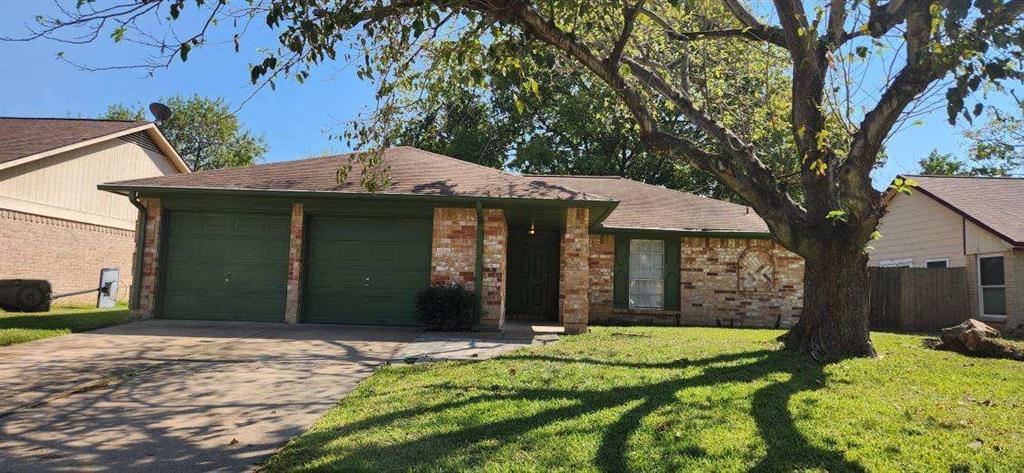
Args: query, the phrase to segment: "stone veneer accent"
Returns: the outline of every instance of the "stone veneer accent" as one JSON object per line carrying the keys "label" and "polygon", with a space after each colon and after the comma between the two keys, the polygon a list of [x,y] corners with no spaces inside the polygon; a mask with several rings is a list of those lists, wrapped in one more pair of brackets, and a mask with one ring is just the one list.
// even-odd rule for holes
{"label": "stone veneer accent", "polygon": [[508,229],[503,210],[499,209],[484,209],[483,277],[482,282],[482,309],[481,328],[499,329],[504,323],[506,286]]}
{"label": "stone veneer accent", "polygon": [[438,207],[434,209],[432,242],[431,285],[459,284],[470,290],[475,290],[476,212],[474,208],[442,208]]}
{"label": "stone veneer accent", "polygon": [[297,323],[299,317],[302,286],[303,262],[304,218],[304,204],[292,203],[288,264],[285,322],[292,324]]}
{"label": "stone veneer accent", "polygon": [[[718,324],[751,327],[790,327],[797,321],[802,308],[803,292],[803,260],[771,240],[761,239],[736,239],[683,237],[680,245],[681,287],[681,308],[680,323],[692,325],[714,325]],[[774,263],[774,281],[767,290],[751,291],[741,290],[738,262],[746,251],[763,251]]]}
{"label": "stone veneer accent", "polygon": [[[68,292],[94,287],[99,283],[100,268],[117,267],[120,271],[120,283],[117,298],[127,300],[133,281],[133,257],[135,249],[134,231],[91,224],[26,213],[8,209],[0,209],[0,279],[44,279],[50,281],[54,293]],[[94,292],[55,300],[54,306],[73,304],[96,304],[97,296]]]}
{"label": "stone veneer accent", "polygon": [[130,317],[134,320],[141,320],[152,319],[157,315],[156,300],[157,283],[159,267],[158,259],[163,217],[161,202],[159,198],[140,198],[139,200],[146,209],[146,232],[143,247],[142,269],[141,274],[142,279],[137,308],[130,311]]}
{"label": "stone veneer accent", "polygon": [[566,212],[565,227],[562,238],[560,254],[559,318],[566,332],[572,334],[585,332],[589,319],[589,290],[590,286],[589,263],[590,236],[588,232],[589,218],[589,208],[568,208]]}
{"label": "stone veneer accent", "polygon": [[613,313],[614,293],[614,259],[615,239],[614,235],[590,235],[589,262],[589,322],[601,322],[610,319]]}

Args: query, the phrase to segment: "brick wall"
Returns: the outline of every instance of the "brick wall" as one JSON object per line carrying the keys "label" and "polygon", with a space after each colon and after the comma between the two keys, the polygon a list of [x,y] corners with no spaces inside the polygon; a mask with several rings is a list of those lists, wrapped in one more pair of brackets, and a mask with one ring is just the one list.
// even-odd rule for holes
{"label": "brick wall", "polygon": [[[716,321],[748,327],[773,327],[777,322],[783,327],[789,327],[797,321],[802,307],[803,289],[803,259],[770,240],[685,237],[681,242],[681,323],[695,325],[715,325]],[[767,262],[773,265],[772,271],[762,269],[761,265],[752,265],[746,270],[741,269],[741,257],[750,262]],[[770,280],[767,284],[759,283],[767,273]]]}
{"label": "brick wall", "polygon": [[567,333],[580,333],[586,330],[589,320],[589,250],[590,236],[588,232],[589,218],[589,208],[568,208],[566,212],[565,227],[562,238],[560,252],[559,318]]}
{"label": "brick wall", "polygon": [[[132,266],[134,250],[134,231],[89,224],[41,216],[4,209],[0,209],[0,279],[44,279],[49,280],[55,293],[76,291],[99,286],[100,269],[107,267],[119,267],[121,283],[118,292],[118,299],[126,301],[132,284]],[[54,305],[95,305],[98,296],[94,293],[55,300]]]}
{"label": "brick wall", "polygon": [[294,203],[292,207],[290,230],[287,287],[285,318],[286,323],[297,323],[299,316],[302,285],[303,261],[304,217],[304,209],[303,204]]}
{"label": "brick wall", "polygon": [[141,203],[147,208],[146,224],[146,231],[144,245],[140,288],[137,308],[132,310],[130,314],[131,318],[139,320],[150,319],[156,316],[157,311],[156,304],[157,280],[159,264],[158,258],[163,214],[160,199],[156,198],[140,198]]}
{"label": "brick wall", "polygon": [[484,209],[483,275],[482,280],[482,314],[481,327],[485,328],[494,329],[501,327],[504,321],[506,286],[508,229],[504,213],[502,209]]}
{"label": "brick wall", "polygon": [[431,284],[436,285],[455,283],[460,284],[470,290],[474,289],[476,241],[476,211],[472,208],[435,208],[433,219]]}
{"label": "brick wall", "polygon": [[614,289],[614,258],[615,240],[613,235],[590,235],[589,262],[589,322],[596,323],[609,321],[613,315]]}

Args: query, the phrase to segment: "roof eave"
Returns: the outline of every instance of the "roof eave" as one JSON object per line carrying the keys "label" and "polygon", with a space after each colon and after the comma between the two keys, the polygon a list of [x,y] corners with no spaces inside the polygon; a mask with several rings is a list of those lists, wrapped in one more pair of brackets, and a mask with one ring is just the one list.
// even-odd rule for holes
{"label": "roof eave", "polygon": [[[930,192],[919,184],[915,189],[937,202],[965,218],[985,230],[1005,241],[1015,247],[1024,247],[1024,241],[1017,241],[1010,237],[998,231],[959,208]],[[889,200],[896,197],[894,195]]]}

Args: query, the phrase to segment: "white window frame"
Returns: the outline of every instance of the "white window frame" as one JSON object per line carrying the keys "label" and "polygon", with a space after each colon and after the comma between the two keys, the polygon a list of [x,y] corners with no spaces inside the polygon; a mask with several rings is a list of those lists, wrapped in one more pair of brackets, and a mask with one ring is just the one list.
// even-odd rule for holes
{"label": "white window frame", "polygon": [[878,263],[880,267],[913,267],[913,258],[900,258],[902,259],[884,260]]}
{"label": "white window frame", "polygon": [[[988,254],[978,254],[976,258],[976,265],[979,309],[980,318],[984,321],[991,321],[1002,322],[1007,320],[1007,315],[1001,314],[985,314],[984,299],[984,288],[1003,288],[1005,295],[1006,287],[1006,267],[1007,259],[1005,253],[990,253]],[[993,285],[983,286],[981,283],[981,260],[985,258],[994,258],[998,257],[1003,259],[1003,277],[1004,281],[1002,285]]]}
{"label": "white window frame", "polygon": [[656,306],[635,305],[631,293],[634,280],[646,280],[657,281],[657,279],[651,278],[638,278],[634,279],[634,275],[631,270],[626,282],[627,284],[627,300],[629,309],[638,309],[661,310],[665,308],[665,291],[664,287],[665,281],[665,251],[667,247],[664,240],[656,239],[630,239],[629,254],[628,264],[632,267],[632,246],[633,242],[649,241],[650,242],[659,242],[662,244],[661,277],[662,292],[660,300]]}
{"label": "white window frame", "polygon": [[943,257],[941,258],[933,258],[927,259],[926,258],[924,267],[928,269],[928,264],[934,262],[944,262],[945,264],[945,268],[949,268],[950,266],[950,259],[947,257]]}

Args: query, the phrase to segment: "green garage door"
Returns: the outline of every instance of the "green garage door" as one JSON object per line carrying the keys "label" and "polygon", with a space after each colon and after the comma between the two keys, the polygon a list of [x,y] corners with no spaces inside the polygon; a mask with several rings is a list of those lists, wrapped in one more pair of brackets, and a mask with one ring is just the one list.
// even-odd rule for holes
{"label": "green garage door", "polygon": [[170,211],[167,229],[167,248],[164,261],[165,277],[161,317],[171,319],[185,319],[280,322],[284,320],[290,219],[288,215],[248,213]]}
{"label": "green garage door", "polygon": [[430,270],[431,224],[430,219],[396,218],[351,218],[312,216],[310,220],[304,287],[303,322],[398,325],[416,325],[414,306],[416,292],[428,285]]}

